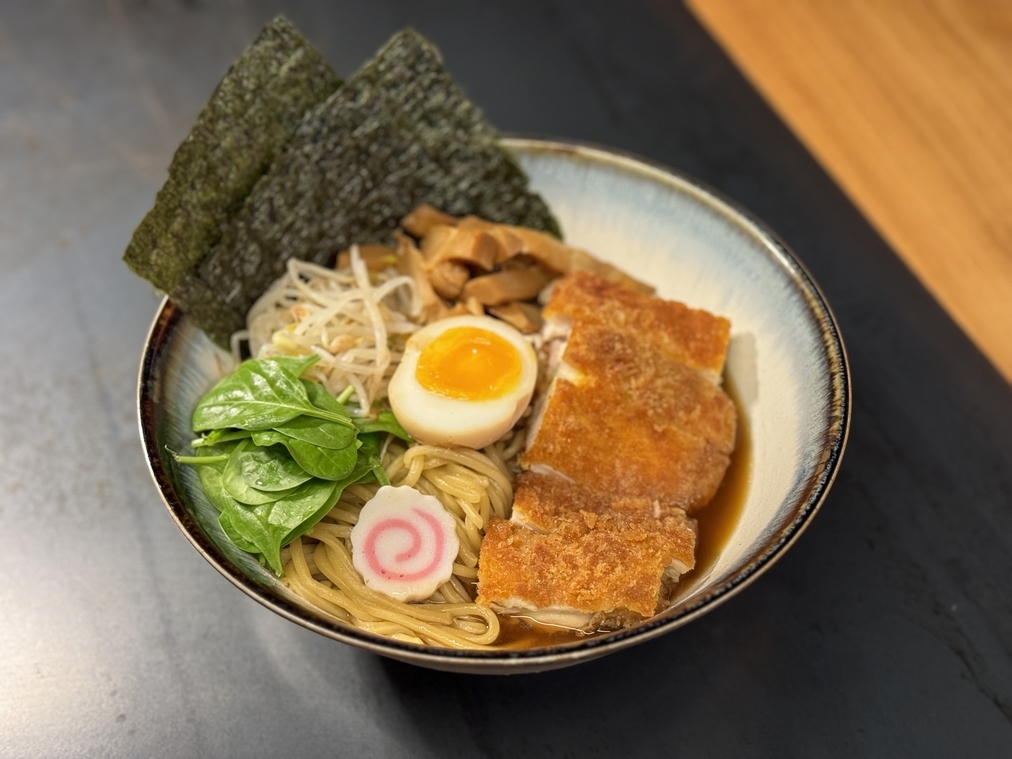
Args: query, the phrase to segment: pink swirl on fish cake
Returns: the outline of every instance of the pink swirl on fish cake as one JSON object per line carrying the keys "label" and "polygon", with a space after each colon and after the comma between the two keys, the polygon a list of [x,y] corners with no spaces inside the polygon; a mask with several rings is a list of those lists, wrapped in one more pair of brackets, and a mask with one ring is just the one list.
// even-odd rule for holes
{"label": "pink swirl on fish cake", "polygon": [[363,551],[371,569],[389,579],[396,579],[412,582],[426,577],[434,571],[442,560],[444,551],[443,530],[438,521],[432,516],[417,508],[412,508],[413,512],[428,524],[432,532],[435,549],[432,559],[424,568],[413,572],[397,572],[383,565],[377,553],[377,541],[386,530],[404,530],[411,536],[412,544],[408,549],[397,554],[393,558],[398,565],[415,558],[423,546],[423,538],[416,524],[400,518],[388,518],[374,524],[367,535]]}
{"label": "pink swirl on fish cake", "polygon": [[400,600],[421,600],[428,597],[452,575],[453,562],[459,550],[455,521],[438,500],[406,486],[398,487],[385,486],[364,506],[351,535],[354,565],[370,588]]}

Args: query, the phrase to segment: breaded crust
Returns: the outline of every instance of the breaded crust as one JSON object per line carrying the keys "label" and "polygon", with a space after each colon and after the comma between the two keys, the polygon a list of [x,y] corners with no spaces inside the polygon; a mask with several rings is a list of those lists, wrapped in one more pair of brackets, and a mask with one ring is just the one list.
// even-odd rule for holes
{"label": "breaded crust", "polygon": [[644,618],[655,614],[667,600],[663,592],[665,570],[675,561],[692,568],[695,536],[691,520],[670,515],[659,520],[634,518],[614,513],[599,514],[585,511],[558,515],[550,532],[538,532],[493,517],[482,544],[478,574],[478,604],[537,609],[561,607],[594,614],[627,611]]}
{"label": "breaded crust", "polygon": [[564,317],[576,321],[600,323],[622,335],[639,335],[669,357],[689,367],[703,372],[717,382],[723,369],[730,338],[730,321],[703,310],[693,309],[679,302],[660,299],[610,282],[587,272],[578,271],[570,274],[555,285],[551,298],[543,313],[544,318]]}
{"label": "breaded crust", "polygon": [[552,530],[556,517],[562,514],[584,511],[597,514],[613,513],[638,518],[656,519],[662,516],[673,516],[685,518],[685,512],[681,509],[661,505],[658,501],[640,497],[630,497],[619,494],[608,494],[592,490],[558,476],[527,471],[519,474],[514,483],[514,498],[511,521],[516,524],[543,531]]}
{"label": "breaded crust", "polygon": [[537,431],[519,462],[525,467],[549,467],[589,489],[678,506],[692,512],[712,500],[729,464],[736,437],[736,412],[731,398],[702,374],[657,348],[655,336],[628,330],[620,331],[595,321],[575,321],[563,359],[567,371],[555,380]]}
{"label": "breaded crust", "polygon": [[[729,338],[729,323],[720,317],[626,290],[589,274],[574,272],[559,282],[544,313],[556,322],[543,332],[545,365],[553,379],[519,463],[527,470],[516,478],[512,522],[492,519],[482,544],[478,572],[478,602],[509,613],[575,613],[581,624],[628,625],[657,612],[667,604],[673,580],[694,566],[695,523],[686,513],[709,503],[723,478],[736,440],[736,407],[718,385]],[[560,360],[561,332],[553,328],[567,324],[571,328]]]}

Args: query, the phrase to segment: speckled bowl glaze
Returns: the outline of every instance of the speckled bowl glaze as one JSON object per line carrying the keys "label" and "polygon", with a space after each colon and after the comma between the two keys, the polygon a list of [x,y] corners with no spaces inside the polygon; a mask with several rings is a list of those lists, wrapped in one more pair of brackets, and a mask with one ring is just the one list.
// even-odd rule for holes
{"label": "speckled bowl glaze", "polygon": [[681,588],[669,610],[628,630],[549,648],[476,652],[448,650],[393,641],[351,629],[310,609],[248,555],[231,546],[218,525],[216,511],[203,494],[192,468],[176,465],[166,449],[182,450],[192,437],[188,420],[196,401],[226,369],[230,360],[167,299],[161,306],[145,346],[139,381],[140,430],[154,481],[176,523],[199,552],[234,585],[276,613],[330,638],[413,664],[452,671],[503,674],[539,671],[576,664],[655,638],[701,616],[745,587],[778,559],[800,535],[825,498],[839,466],[849,427],[850,391],[846,357],[838,327],[818,287],[786,246],[760,222],[722,196],[673,170],[610,149],[568,142],[516,138],[506,141],[560,220],[567,240],[655,285],[661,296],[727,316],[732,321],[732,339],[726,371],[751,434],[751,473],[741,515],[717,561]]}

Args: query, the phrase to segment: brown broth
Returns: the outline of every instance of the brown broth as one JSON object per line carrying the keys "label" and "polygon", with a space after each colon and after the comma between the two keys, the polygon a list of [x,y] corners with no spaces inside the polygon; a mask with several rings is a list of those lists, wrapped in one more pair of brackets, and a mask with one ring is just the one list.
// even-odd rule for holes
{"label": "brown broth", "polygon": [[741,405],[735,388],[729,380],[725,380],[724,388],[738,409],[738,423],[736,444],[727,472],[716,494],[709,504],[692,515],[697,521],[696,563],[694,568],[681,577],[680,584],[686,585],[710,570],[727,544],[739,521],[746,500],[751,479],[752,463],[752,440],[747,418],[741,411]]}
{"label": "brown broth", "polygon": [[[736,444],[727,472],[715,496],[707,506],[692,515],[697,521],[696,563],[694,568],[681,577],[680,585],[688,583],[705,574],[715,563],[738,523],[748,492],[752,466],[752,440],[747,418],[742,412],[738,395],[729,378],[725,378],[724,388],[738,409],[738,423]],[[499,615],[501,631],[494,647],[514,650],[557,646],[572,643],[606,633],[584,633],[573,630],[543,626],[522,617]]]}

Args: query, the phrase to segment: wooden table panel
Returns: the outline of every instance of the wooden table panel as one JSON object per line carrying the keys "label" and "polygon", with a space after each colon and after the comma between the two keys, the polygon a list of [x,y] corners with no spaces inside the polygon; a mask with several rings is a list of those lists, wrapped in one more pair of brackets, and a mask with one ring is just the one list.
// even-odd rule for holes
{"label": "wooden table panel", "polygon": [[1008,380],[1012,381],[1012,3],[1007,0],[943,0],[864,2],[854,0],[687,0],[691,9],[775,109],[928,288]]}

